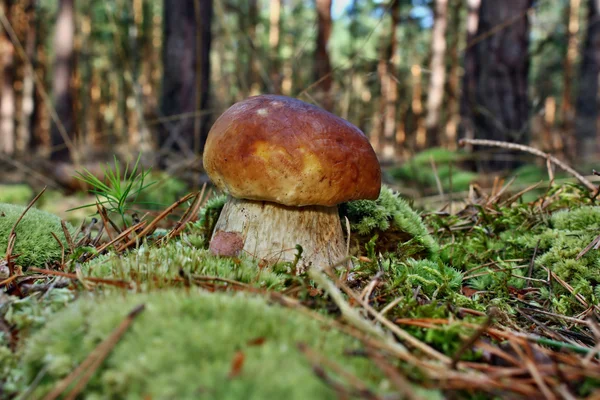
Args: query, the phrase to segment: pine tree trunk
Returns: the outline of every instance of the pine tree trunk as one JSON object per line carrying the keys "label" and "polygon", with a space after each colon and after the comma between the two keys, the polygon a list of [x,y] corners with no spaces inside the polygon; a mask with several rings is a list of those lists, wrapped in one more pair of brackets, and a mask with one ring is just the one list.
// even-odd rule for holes
{"label": "pine tree trunk", "polygon": [[[8,33],[4,32],[2,39],[2,84],[0,102],[0,142],[1,144],[0,151],[10,155],[14,154],[15,150],[15,125],[14,127],[15,109],[14,80],[14,47]],[[5,0],[3,5],[5,14],[9,22],[11,21],[11,9],[13,4],[13,0]]]}
{"label": "pine tree trunk", "polygon": [[76,161],[77,155],[72,153],[72,141],[75,135],[75,125],[73,111],[73,96],[71,83],[74,61],[74,39],[75,29],[74,0],[60,0],[54,41],[55,55],[53,78],[53,95],[57,116],[65,130],[55,123],[52,124],[51,133],[51,146],[56,147],[51,154],[51,159],[57,161]]}
{"label": "pine tree trunk", "polygon": [[280,35],[280,17],[282,2],[282,0],[270,0],[269,23],[269,37],[270,59],[271,59],[270,66],[270,78],[276,95],[281,93],[281,87],[282,75],[280,69],[279,71],[281,65],[279,53]]}
{"label": "pine tree trunk", "polygon": [[390,32],[389,43],[387,47],[386,61],[384,65],[384,71],[382,71],[382,98],[385,103],[383,110],[383,150],[382,154],[384,158],[391,159],[395,157],[396,153],[396,121],[398,94],[398,86],[396,77],[398,69],[398,61],[396,31],[400,18],[400,0],[393,0],[390,10],[392,22]]}
{"label": "pine tree trunk", "polygon": [[590,159],[600,150],[598,134],[598,130],[599,126],[598,122],[599,116],[598,110],[600,106],[599,92],[600,66],[600,0],[588,0],[588,22],[585,42],[583,48],[583,58],[581,63],[579,88],[576,105],[576,115],[575,126],[577,142],[578,158],[583,160]]}
{"label": "pine tree trunk", "polygon": [[19,116],[19,123],[17,131],[17,149],[19,153],[25,153],[30,146],[32,133],[31,130],[32,118],[35,104],[34,99],[34,73],[33,66],[35,62],[37,37],[36,30],[36,14],[37,0],[29,0],[25,6],[26,23],[25,44],[25,51],[31,64],[25,63],[24,67],[23,78],[22,100],[21,112]]}
{"label": "pine tree trunk", "polygon": [[452,30],[448,36],[452,39],[449,44],[448,54],[450,59],[450,68],[448,76],[448,98],[447,102],[448,116],[446,122],[444,135],[443,139],[444,145],[450,149],[455,149],[456,145],[458,126],[460,119],[460,105],[459,101],[460,83],[460,61],[458,51],[461,33],[461,24],[462,0],[450,0],[450,6],[452,11],[450,28],[451,26]]}
{"label": "pine tree trunk", "polygon": [[564,61],[563,74],[563,96],[561,109],[562,115],[562,128],[566,146],[566,155],[570,160],[574,160],[576,156],[575,151],[576,144],[573,126],[574,116],[574,111],[572,103],[572,84],[574,76],[573,71],[577,56],[578,48],[577,37],[579,29],[579,18],[580,0],[570,0],[567,9],[566,18],[568,37],[567,50]]}
{"label": "pine tree trunk", "polygon": [[462,91],[460,99],[460,106],[461,122],[459,126],[459,136],[472,139],[475,137],[474,130],[472,110],[474,109],[475,99],[475,78],[476,62],[475,53],[472,48],[474,46],[479,24],[479,11],[481,4],[481,0],[467,0],[467,16],[466,27],[467,31],[466,44],[466,50],[464,56],[464,72],[462,82]]}
{"label": "pine tree trunk", "polygon": [[325,109],[331,111],[333,107],[333,101],[331,96],[332,78],[332,69],[328,52],[327,47],[331,33],[332,27],[331,10],[332,0],[316,0],[318,29],[315,56],[314,79],[320,83],[316,85],[318,92],[317,99]]}
{"label": "pine tree trunk", "polygon": [[258,0],[248,0],[248,15],[247,17],[249,22],[247,31],[248,53],[247,79],[250,90],[250,95],[253,96],[261,93],[263,87],[259,72],[258,65],[259,61],[256,54],[256,30],[258,23]]}
{"label": "pine tree trunk", "polygon": [[[174,1],[164,0],[164,24],[163,59],[164,71],[161,101],[161,110],[164,117],[174,116],[206,110],[208,105],[210,69],[211,24],[213,4],[211,0],[186,0]],[[184,118],[178,118],[161,126],[159,137],[159,143],[163,152],[175,151],[178,157],[192,157],[195,150],[202,151],[208,129],[208,116],[191,115]]]}
{"label": "pine tree trunk", "polygon": [[[516,143],[526,143],[529,114],[528,89],[529,55],[528,51],[529,41],[529,27],[528,10],[532,4],[532,0],[507,0],[500,2],[493,0],[482,0],[480,9],[476,43],[468,49],[474,58],[474,68],[471,76],[467,76],[468,87],[474,88],[474,96],[470,111],[473,115],[474,133],[476,138],[487,139]],[[506,151],[501,154],[497,152],[479,161],[479,167],[488,171],[496,171],[513,168],[520,164],[517,157],[519,153],[512,151]]]}
{"label": "pine tree trunk", "polygon": [[444,95],[444,90],[446,74],[445,67],[446,40],[447,16],[447,0],[435,0],[434,24],[433,26],[431,46],[432,54],[430,65],[430,77],[429,88],[427,98],[427,113],[425,121],[425,125],[427,130],[427,141],[429,146],[436,146],[440,144],[440,130],[441,108]]}

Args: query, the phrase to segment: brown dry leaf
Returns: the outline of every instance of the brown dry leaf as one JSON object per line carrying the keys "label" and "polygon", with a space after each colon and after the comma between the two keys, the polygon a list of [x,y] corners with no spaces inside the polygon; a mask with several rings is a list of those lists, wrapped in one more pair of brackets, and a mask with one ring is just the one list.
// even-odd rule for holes
{"label": "brown dry leaf", "polygon": [[231,367],[229,375],[229,379],[235,378],[237,376],[241,373],[245,359],[245,357],[244,353],[240,350],[238,350],[234,355],[232,361]]}

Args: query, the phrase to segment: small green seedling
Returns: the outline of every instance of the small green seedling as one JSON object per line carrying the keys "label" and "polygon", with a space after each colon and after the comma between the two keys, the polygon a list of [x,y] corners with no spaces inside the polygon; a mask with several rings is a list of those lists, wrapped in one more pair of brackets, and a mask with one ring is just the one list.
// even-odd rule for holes
{"label": "small green seedling", "polygon": [[88,170],[84,168],[83,172],[77,172],[76,178],[92,187],[89,192],[95,195],[97,202],[88,204],[68,210],[69,211],[90,207],[94,207],[98,204],[103,205],[109,213],[115,213],[120,216],[124,226],[128,225],[125,217],[127,212],[132,209],[134,205],[138,205],[143,203],[137,201],[139,195],[149,187],[156,183],[156,181],[145,183],[147,177],[151,169],[143,170],[139,165],[141,154],[140,153],[133,168],[129,171],[129,162],[125,167],[123,174],[121,176],[121,166],[115,155],[113,168],[108,163],[106,168],[103,167],[104,176],[104,180],[101,180]]}

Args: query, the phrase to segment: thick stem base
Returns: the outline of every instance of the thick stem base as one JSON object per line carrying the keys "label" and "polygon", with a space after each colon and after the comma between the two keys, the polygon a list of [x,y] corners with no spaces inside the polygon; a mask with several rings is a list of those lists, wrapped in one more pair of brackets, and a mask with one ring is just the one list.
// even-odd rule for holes
{"label": "thick stem base", "polygon": [[276,203],[230,198],[223,209],[215,227],[210,245],[211,252],[218,255],[235,256],[245,253],[271,264],[278,262],[293,262],[297,253],[296,244],[302,246],[303,252],[297,267],[302,270],[311,266],[320,268],[337,263],[346,256],[346,248],[337,207],[312,206],[300,207],[288,207]]}

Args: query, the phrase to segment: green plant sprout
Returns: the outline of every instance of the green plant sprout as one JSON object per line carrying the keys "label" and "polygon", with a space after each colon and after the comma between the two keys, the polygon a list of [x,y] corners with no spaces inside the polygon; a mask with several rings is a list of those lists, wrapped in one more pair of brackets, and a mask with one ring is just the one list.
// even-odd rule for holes
{"label": "green plant sprout", "polygon": [[116,213],[120,216],[124,226],[127,227],[126,214],[134,205],[145,204],[137,201],[139,194],[157,182],[144,183],[151,169],[144,170],[138,165],[141,157],[140,152],[133,168],[129,171],[129,162],[126,165],[122,176],[121,173],[121,166],[115,155],[114,158],[114,168],[107,163],[107,168],[102,167],[104,174],[104,180],[101,180],[86,168],[81,172],[77,172],[75,177],[93,188],[88,191],[96,196],[96,203],[92,203],[67,210],[71,211],[84,208],[94,207],[98,204],[103,205],[108,212]]}

